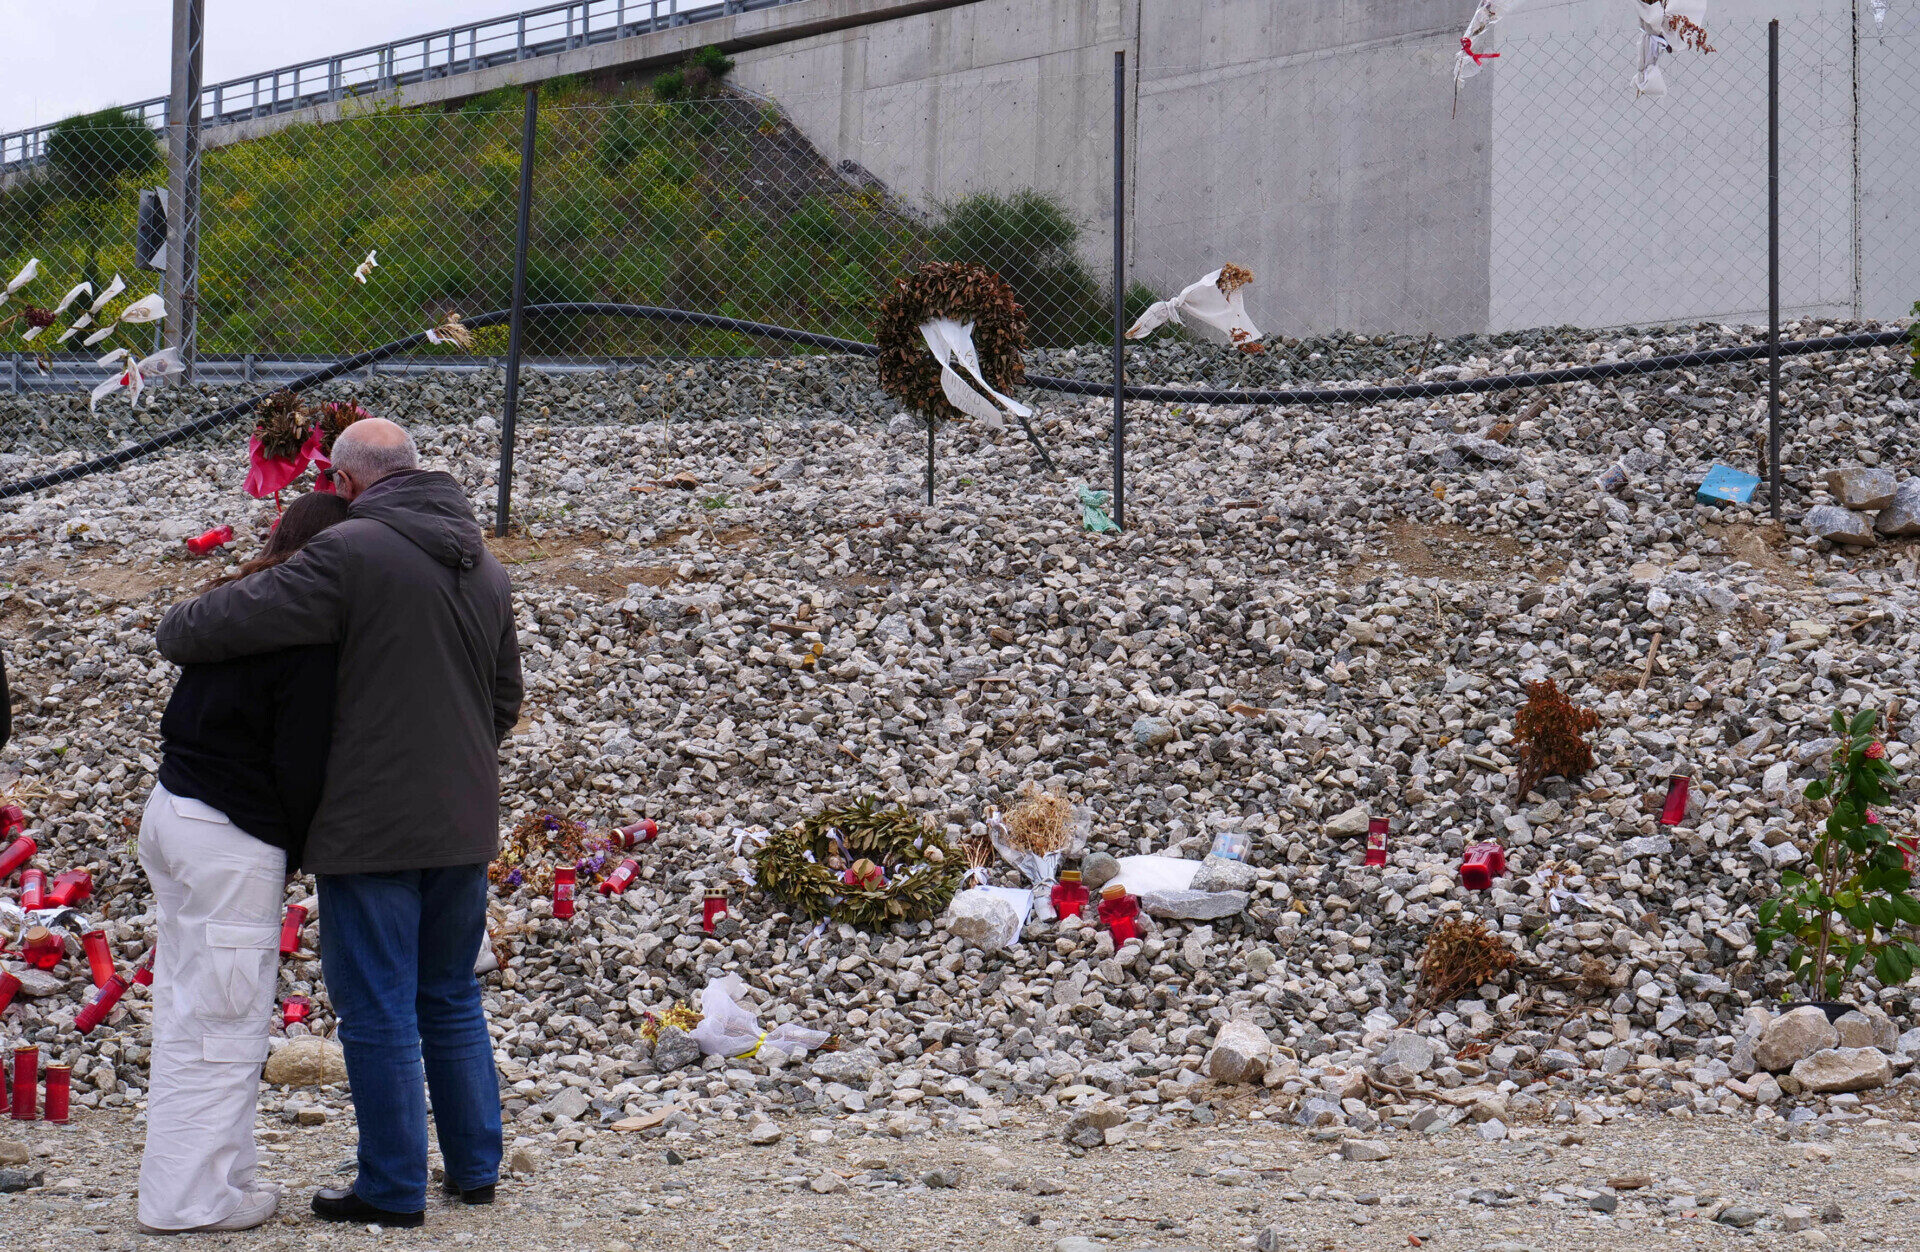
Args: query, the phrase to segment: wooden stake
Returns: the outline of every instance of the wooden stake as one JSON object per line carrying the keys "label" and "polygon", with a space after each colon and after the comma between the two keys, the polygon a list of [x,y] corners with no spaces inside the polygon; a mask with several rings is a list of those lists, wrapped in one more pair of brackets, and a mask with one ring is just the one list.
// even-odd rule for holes
{"label": "wooden stake", "polygon": [[1658,649],[1662,641],[1663,631],[1657,629],[1653,635],[1636,690],[1644,691],[1652,673]]}

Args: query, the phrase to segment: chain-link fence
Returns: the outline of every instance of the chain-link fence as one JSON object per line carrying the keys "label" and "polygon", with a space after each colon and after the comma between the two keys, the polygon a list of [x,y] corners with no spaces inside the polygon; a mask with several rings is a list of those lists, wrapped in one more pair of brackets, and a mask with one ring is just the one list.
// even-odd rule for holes
{"label": "chain-link fence", "polygon": [[[592,310],[528,317],[523,349],[536,368],[576,368],[670,358],[804,351],[871,339],[878,302],[893,280],[929,260],[975,260],[1008,278],[1028,313],[1032,370],[1089,395],[1110,387],[1116,209],[1126,211],[1127,319],[1230,261],[1252,270],[1246,309],[1271,339],[1262,355],[1181,357],[1178,328],[1127,349],[1129,384],[1258,389],[1249,399],[1296,399],[1333,384],[1384,383],[1366,398],[1540,382],[1532,371],[1611,363],[1593,329],[1664,324],[1680,362],[1750,355],[1768,308],[1767,25],[1745,20],[1716,23],[1711,55],[1680,48],[1664,60],[1665,96],[1636,96],[1632,30],[1541,30],[1505,39],[1499,60],[1455,90],[1447,41],[1356,46],[1277,62],[1129,66],[1117,111],[1109,73],[1049,76],[1038,96],[1045,114],[1010,106],[1008,85],[987,74],[849,113],[839,91],[765,99],[684,73],[671,92],[646,84],[555,80],[540,88],[533,144],[525,300]],[[233,140],[212,130],[202,159],[196,352],[200,380],[269,386],[390,343],[352,369],[500,368],[515,264],[524,99],[515,89],[429,109],[380,109]],[[1779,77],[1782,320],[1885,321],[1903,315],[1920,288],[1920,166],[1903,136],[1920,80],[1920,16],[1895,8],[1882,28],[1811,15],[1784,24]],[[41,275],[0,308],[1,389],[95,386],[104,348],[153,349],[154,325],[129,323],[90,348],[83,341],[160,282],[146,265],[164,169],[157,134],[109,119],[48,140],[44,162],[0,176],[0,280],[37,256]],[[68,436],[115,448],[139,419]],[[119,273],[128,282],[83,329],[72,325]],[[35,342],[23,340],[29,304],[55,321]],[[1115,129],[1128,141],[1115,205]],[[54,314],[60,295],[85,281],[90,292]],[[831,337],[740,332],[740,323]]]}

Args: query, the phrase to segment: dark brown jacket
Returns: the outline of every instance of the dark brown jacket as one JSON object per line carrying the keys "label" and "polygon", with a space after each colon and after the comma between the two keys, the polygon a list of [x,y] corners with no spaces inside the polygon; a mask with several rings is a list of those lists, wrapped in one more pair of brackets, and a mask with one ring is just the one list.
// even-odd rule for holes
{"label": "dark brown jacket", "polygon": [[305,867],[318,874],[370,873],[484,863],[498,852],[499,798],[498,747],[516,722],[523,693],[517,639],[506,573],[485,546],[470,505],[452,477],[440,472],[408,471],[383,479],[354,500],[348,519],[319,534],[289,561],[172,607],[157,631],[161,653],[178,664],[206,663],[308,644],[338,644],[339,668],[326,782],[306,846]]}

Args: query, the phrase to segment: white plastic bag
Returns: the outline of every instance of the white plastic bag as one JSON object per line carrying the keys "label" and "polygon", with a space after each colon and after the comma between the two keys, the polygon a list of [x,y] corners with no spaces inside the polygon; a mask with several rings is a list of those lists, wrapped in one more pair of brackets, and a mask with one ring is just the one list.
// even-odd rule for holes
{"label": "white plastic bag", "polygon": [[826,1042],[829,1034],[789,1024],[777,1026],[772,1032],[761,1032],[755,1013],[743,1006],[745,987],[737,974],[728,974],[708,982],[702,993],[700,1007],[704,1020],[689,1033],[705,1054],[732,1058],[757,1056],[763,1049],[773,1049],[791,1060]]}
{"label": "white plastic bag", "polygon": [[1205,337],[1220,339],[1249,351],[1263,336],[1247,314],[1242,293],[1246,272],[1238,270],[1239,280],[1222,283],[1226,269],[1214,271],[1186,288],[1175,298],[1150,304],[1124,336],[1128,339],[1142,338],[1169,322],[1177,319]]}

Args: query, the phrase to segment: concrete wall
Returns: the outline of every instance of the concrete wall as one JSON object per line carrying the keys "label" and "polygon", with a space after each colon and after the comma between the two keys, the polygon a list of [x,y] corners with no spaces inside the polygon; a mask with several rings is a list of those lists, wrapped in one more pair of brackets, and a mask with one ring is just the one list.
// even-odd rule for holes
{"label": "concrete wall", "polygon": [[732,81],[778,102],[816,147],[833,162],[853,160],[913,204],[931,208],[973,192],[1035,188],[1056,196],[1083,227],[1083,253],[1099,273],[1110,273],[1112,244],[1112,60],[1115,50],[1132,51],[1134,0],[980,0],[972,4],[741,53]]}
{"label": "concrete wall", "polygon": [[1129,52],[1129,266],[1131,278],[1167,293],[1228,260],[1255,271],[1248,306],[1262,326],[1288,334],[1337,329],[1442,333],[1571,323],[1594,326],[1689,320],[1755,321],[1766,304],[1765,19],[1783,19],[1783,307],[1789,315],[1898,317],[1920,293],[1920,153],[1908,123],[1920,101],[1920,14],[1895,3],[1884,37],[1876,37],[1867,0],[1721,0],[1712,11],[1713,56],[1681,51],[1664,63],[1670,95],[1636,100],[1630,85],[1637,58],[1631,0],[1531,0],[1501,30],[1502,58],[1453,97],[1451,63],[1471,0],[978,0],[960,7],[839,30],[742,54],[738,82],[781,103],[824,153],[860,163],[899,194],[928,207],[970,191],[1034,187],[1059,197],[1084,225],[1086,259],[1104,274],[1111,249],[1111,52]]}

